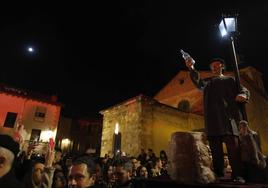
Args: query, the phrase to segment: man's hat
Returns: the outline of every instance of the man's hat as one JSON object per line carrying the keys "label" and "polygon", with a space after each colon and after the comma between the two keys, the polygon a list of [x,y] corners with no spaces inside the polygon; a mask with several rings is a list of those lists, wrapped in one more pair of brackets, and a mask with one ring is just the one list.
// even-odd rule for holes
{"label": "man's hat", "polygon": [[226,65],[225,61],[221,58],[214,58],[209,61],[209,66],[211,66],[211,63],[218,61],[219,62],[224,66],[224,69],[226,69]]}
{"label": "man's hat", "polygon": [[13,153],[14,153],[14,154],[16,157],[19,151],[20,151],[19,148],[19,144],[16,142],[14,140],[11,136],[2,134],[0,134],[0,146],[9,150]]}

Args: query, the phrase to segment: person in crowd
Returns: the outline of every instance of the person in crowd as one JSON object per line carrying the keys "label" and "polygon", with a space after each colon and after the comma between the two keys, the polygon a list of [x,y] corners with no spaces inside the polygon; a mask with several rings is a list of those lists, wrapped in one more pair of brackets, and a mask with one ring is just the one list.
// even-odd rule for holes
{"label": "person in crowd", "polygon": [[101,158],[97,158],[94,160],[95,164],[95,186],[98,187],[107,187],[107,184],[105,180],[104,179],[104,168],[103,170],[101,164],[102,160]]}
{"label": "person in crowd", "polygon": [[242,170],[241,168],[242,164],[240,156],[239,136],[238,125],[239,121],[243,119],[241,108],[239,107],[239,103],[244,103],[249,100],[249,91],[243,86],[240,87],[242,88],[239,92],[235,79],[230,76],[226,76],[222,73],[225,69],[225,60],[218,58],[210,60],[210,68],[213,76],[203,79],[201,78],[199,73],[195,69],[192,57],[185,60],[186,65],[190,71],[190,77],[195,86],[203,91],[204,107],[205,132],[208,139],[212,154],[213,160],[213,167],[214,171],[219,178],[224,176],[223,172],[224,164],[223,142],[226,144],[228,155],[232,169],[232,179],[236,182],[243,183],[245,182],[242,176]]}
{"label": "person in crowd", "polygon": [[226,154],[224,154],[224,178],[228,179],[232,178],[231,177],[232,170],[229,162],[228,155]]}
{"label": "person in crowd", "polygon": [[137,160],[139,160],[141,164],[141,165],[145,165],[146,163],[147,154],[146,153],[144,149],[142,147],[141,152],[137,158]]}
{"label": "person in crowd", "polygon": [[80,188],[95,187],[95,180],[96,174],[95,169],[95,165],[94,161],[90,158],[86,156],[81,157],[77,158],[73,161],[68,174],[68,187],[71,188]]}
{"label": "person in crowd", "polygon": [[14,141],[12,137],[8,135],[1,134],[0,137],[0,187],[3,188],[24,188],[24,184],[16,179],[13,167],[14,161],[16,159],[18,152],[19,154],[19,149],[20,147],[18,143]]}
{"label": "person in crowd", "polygon": [[105,154],[105,156],[100,159],[101,163],[101,167],[103,171],[104,169],[111,160],[108,155],[109,154]]}
{"label": "person in crowd", "polygon": [[55,170],[53,178],[53,181],[52,188],[67,188],[67,182],[65,176],[63,172],[59,170]]}
{"label": "person in crowd", "polygon": [[156,157],[152,164],[153,164],[152,167],[150,175],[152,178],[156,178],[161,179],[168,178],[167,170],[163,168],[162,162],[160,158]]}
{"label": "person in crowd", "polygon": [[138,169],[138,177],[142,178],[143,179],[147,179],[148,177],[148,171],[146,167],[144,166],[140,166]]}
{"label": "person in crowd", "polygon": [[147,154],[146,161],[149,162],[154,161],[156,157],[155,154],[152,149],[149,148]]}
{"label": "person in crowd", "polygon": [[168,158],[166,152],[163,150],[161,150],[160,153],[160,155],[159,155],[162,162],[163,168],[166,169],[168,161]]}
{"label": "person in crowd", "polygon": [[116,180],[115,175],[115,170],[114,166],[110,163],[107,163],[106,168],[104,169],[103,178],[105,183],[106,181],[106,184],[107,188],[111,188],[115,187]]}
{"label": "person in crowd", "polygon": [[116,188],[134,188],[132,181],[132,172],[133,166],[131,162],[130,161],[126,161],[128,162],[120,163],[116,164],[115,168],[116,184]]}
{"label": "person in crowd", "polygon": [[54,168],[60,171],[63,171],[64,169],[64,164],[62,158],[62,150],[60,148],[56,147],[55,148],[55,158],[53,162],[53,164]]}
{"label": "person in crowd", "polygon": [[248,122],[244,120],[241,120],[239,124],[240,131],[241,151],[241,157],[243,164],[244,170],[243,170],[246,181],[251,182],[259,182],[259,183],[267,181],[265,175],[267,171],[267,156],[263,155],[261,151],[260,146],[257,141],[259,136],[258,135],[255,131],[251,130],[248,125]]}
{"label": "person in crowd", "polygon": [[25,177],[24,180],[25,184],[27,188],[40,188],[38,187],[46,188],[50,188],[52,187],[53,179],[55,168],[53,167],[53,163],[55,155],[54,148],[52,148],[48,147],[48,150],[46,154],[45,159],[41,159],[43,158],[41,157],[32,158],[33,161],[32,162],[33,164],[31,169]]}
{"label": "person in crowd", "polygon": [[137,171],[138,169],[141,165],[139,160],[136,159],[138,158],[133,157],[131,160],[133,167],[132,176],[135,177],[137,176]]}

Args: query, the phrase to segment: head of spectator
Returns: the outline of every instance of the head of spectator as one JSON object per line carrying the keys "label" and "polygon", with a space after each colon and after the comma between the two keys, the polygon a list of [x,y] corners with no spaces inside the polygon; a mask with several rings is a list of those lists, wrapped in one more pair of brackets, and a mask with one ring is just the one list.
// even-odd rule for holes
{"label": "head of spectator", "polygon": [[140,162],[137,158],[133,157],[131,160],[133,166],[133,170],[137,170],[139,166],[141,166]]}
{"label": "head of spectator", "polygon": [[132,179],[132,172],[133,166],[131,162],[127,161],[127,162],[119,164],[117,164],[115,168],[116,184],[120,186],[121,185],[125,185],[129,184],[131,179]]}
{"label": "head of spectator", "polygon": [[107,174],[108,179],[111,179],[114,175],[114,171],[115,171],[114,167],[110,164],[111,165],[107,165],[106,176]]}
{"label": "head of spectator", "polygon": [[32,170],[32,180],[34,184],[35,185],[39,185],[41,183],[42,179],[42,175],[44,171],[44,167],[45,165],[41,162],[40,161],[36,161],[33,165]]}
{"label": "head of spectator", "polygon": [[56,147],[55,150],[55,158],[54,162],[56,163],[60,161],[61,161],[62,157],[62,150],[61,149]]}
{"label": "head of spectator", "polygon": [[95,177],[95,184],[102,184],[103,182],[103,170],[101,164],[101,159],[99,158],[97,158],[94,160],[95,164],[95,172],[96,176]]}
{"label": "head of spectator", "polygon": [[139,171],[138,175],[139,173],[139,177],[144,178],[148,178],[148,171],[146,167],[144,166],[140,166]]}
{"label": "head of spectator", "polygon": [[163,150],[161,150],[160,153],[160,159],[163,160],[167,160],[167,155],[165,151]]}
{"label": "head of spectator", "polygon": [[42,180],[42,173],[43,175],[45,164],[44,166],[45,161],[46,160],[42,157],[38,155],[32,155],[31,158],[30,165],[31,163],[29,170],[24,178],[24,182],[26,185],[26,187],[38,187],[40,184]]}
{"label": "head of spectator", "polygon": [[155,155],[155,154],[152,149],[148,149],[147,158],[147,160],[152,161],[154,160],[156,156]]}
{"label": "head of spectator", "polygon": [[142,165],[145,165],[146,161],[147,154],[146,153],[144,149],[142,147],[141,152],[138,157],[137,159],[139,160]]}
{"label": "head of spectator", "polygon": [[73,162],[68,174],[68,187],[73,188],[84,188],[93,186],[95,183],[95,164],[93,160],[88,157],[84,156],[86,157],[82,157],[78,158]]}
{"label": "head of spectator", "polygon": [[105,153],[105,157],[101,158],[101,163],[102,165],[106,165],[109,160],[108,154],[107,156]]}
{"label": "head of spectator", "polygon": [[63,167],[62,154],[63,154],[61,149],[57,147],[56,146],[54,150],[55,152],[55,157],[53,163],[54,168],[60,171],[63,171]]}
{"label": "head of spectator", "polygon": [[228,155],[226,154],[224,154],[224,168],[226,168],[230,165],[229,162]]}
{"label": "head of spectator", "polygon": [[151,177],[156,177],[161,175],[162,166],[162,162],[160,158],[154,158],[156,159],[152,161],[152,166],[150,174]]}
{"label": "head of spectator", "polygon": [[108,187],[113,187],[115,184],[115,168],[111,163],[107,163],[107,165],[105,165],[103,175],[103,180],[107,183]]}
{"label": "head of spectator", "polygon": [[53,179],[53,183],[52,188],[65,188],[67,184],[64,174],[62,171],[55,171],[54,174]]}
{"label": "head of spectator", "polygon": [[14,160],[16,157],[19,151],[19,145],[18,143],[14,141],[12,137],[8,135],[3,135],[2,133],[0,136],[0,178],[7,174],[12,168]]}

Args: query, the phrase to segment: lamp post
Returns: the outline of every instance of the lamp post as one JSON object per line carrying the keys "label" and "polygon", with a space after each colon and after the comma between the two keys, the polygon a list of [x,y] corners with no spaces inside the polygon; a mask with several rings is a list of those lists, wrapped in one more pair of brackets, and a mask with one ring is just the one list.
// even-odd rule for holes
{"label": "lamp post", "polygon": [[[219,25],[219,29],[221,33],[222,37],[227,37],[230,42],[231,47],[232,51],[233,60],[234,72],[236,83],[237,89],[239,93],[242,89],[240,78],[240,74],[239,72],[237,55],[236,53],[234,41],[235,34],[237,33],[237,15],[234,16],[222,16],[222,19]],[[245,103],[241,103],[240,106],[241,112],[244,120],[248,120],[245,107]]]}
{"label": "lamp post", "polygon": [[114,139],[113,152],[115,157],[120,151],[121,149],[121,133],[119,131],[119,125],[120,124],[116,123],[114,134]]}

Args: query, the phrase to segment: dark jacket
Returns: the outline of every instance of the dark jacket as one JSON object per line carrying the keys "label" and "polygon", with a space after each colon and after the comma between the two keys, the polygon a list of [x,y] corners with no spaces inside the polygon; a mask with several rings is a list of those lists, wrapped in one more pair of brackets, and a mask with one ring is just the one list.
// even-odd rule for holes
{"label": "dark jacket", "polygon": [[210,77],[205,79],[201,79],[199,73],[194,70],[190,70],[190,76],[193,82],[197,88],[201,89],[204,93],[203,97],[204,101],[205,128],[205,133],[206,131],[207,136],[215,136],[234,135],[238,136],[239,134],[237,124],[242,119],[242,115],[239,108],[238,102],[235,101],[236,96],[239,94],[245,94],[249,99],[249,92],[246,88],[242,86],[242,91],[238,92],[234,78],[229,76],[220,76]]}
{"label": "dark jacket", "polygon": [[11,170],[10,172],[5,175],[1,178],[0,179],[0,187],[3,188],[25,188],[24,184],[16,179],[14,172]]}

